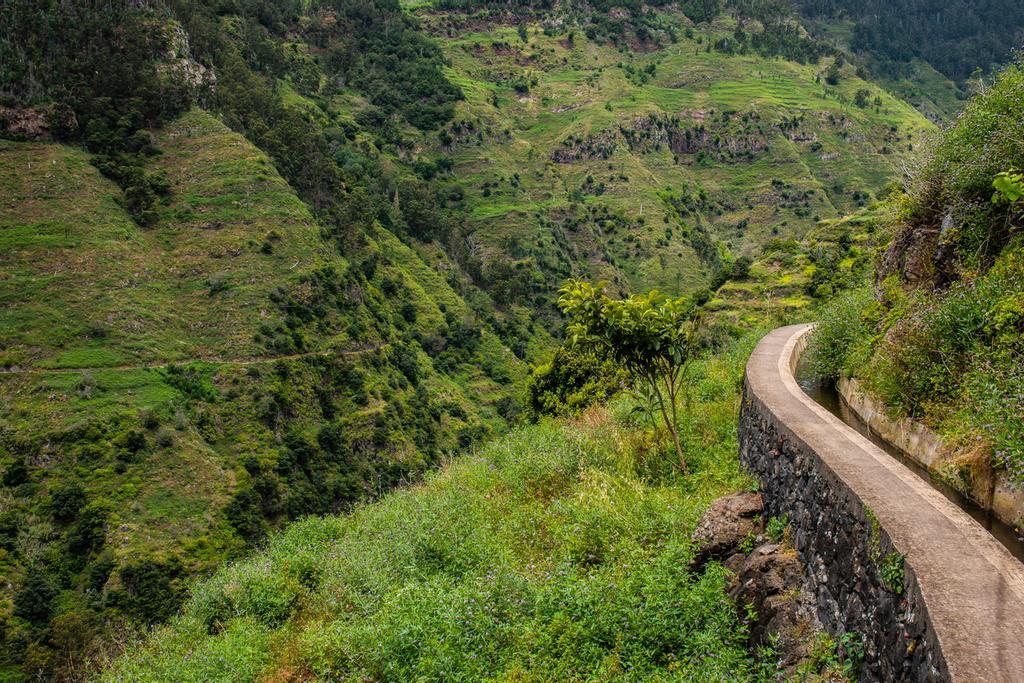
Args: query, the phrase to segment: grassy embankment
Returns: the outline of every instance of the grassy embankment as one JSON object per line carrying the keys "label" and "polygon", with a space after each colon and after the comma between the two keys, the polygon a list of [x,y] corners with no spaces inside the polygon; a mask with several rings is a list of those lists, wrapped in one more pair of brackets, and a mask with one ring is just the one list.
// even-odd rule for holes
{"label": "grassy embankment", "polygon": [[747,680],[759,673],[744,645],[745,629],[724,594],[724,573],[717,565],[698,575],[687,571],[689,534],[706,505],[717,496],[751,485],[738,468],[735,423],[742,368],[756,338],[755,333],[697,366],[691,382],[693,402],[682,427],[692,475],[680,477],[666,443],[628,415],[628,401],[593,409],[574,421],[550,421],[517,430],[475,453],[463,454],[419,485],[393,493],[346,516],[307,519],[289,527],[252,558],[228,566],[196,587],[183,613],[138,648],[133,648],[107,672],[107,680],[245,681],[307,675],[336,679],[556,680],[579,679],[684,680]]}
{"label": "grassy embankment", "polygon": [[1024,396],[1024,253],[1021,242],[1021,205],[996,192],[993,183],[998,173],[1024,168],[1024,71],[1010,66],[987,92],[973,100],[957,123],[944,132],[931,157],[910,184],[907,194],[895,197],[881,231],[891,241],[886,256],[879,261],[876,284],[841,297],[826,310],[818,342],[823,373],[857,377],[899,415],[922,419],[940,432],[960,453],[956,460],[946,464],[938,474],[954,485],[969,491],[971,477],[983,476],[990,467],[1008,470],[1016,481],[1024,483]]}

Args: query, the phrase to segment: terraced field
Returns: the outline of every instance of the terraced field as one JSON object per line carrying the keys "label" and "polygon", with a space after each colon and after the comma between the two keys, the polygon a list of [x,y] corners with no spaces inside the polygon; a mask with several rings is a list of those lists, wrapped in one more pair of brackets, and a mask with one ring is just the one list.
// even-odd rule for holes
{"label": "terraced field", "polygon": [[[572,272],[610,281],[624,291],[653,287],[673,293],[687,293],[708,285],[716,269],[744,254],[760,260],[763,246],[775,239],[803,239],[818,225],[871,204],[899,178],[899,169],[935,129],[915,108],[857,77],[851,64],[841,66],[837,85],[825,82],[832,57],[813,65],[748,54],[726,54],[708,47],[735,30],[734,20],[723,17],[708,27],[687,31],[685,18],[668,16],[679,23],[679,42],[626,51],[590,41],[582,33],[547,35],[540,24],[530,25],[524,43],[513,26],[493,25],[485,29],[466,21],[471,30],[450,39],[452,17],[419,10],[428,28],[433,22],[450,62],[449,75],[467,95],[453,124],[443,132],[436,151],[453,157],[481,256],[497,277],[512,276],[514,298],[546,300],[563,277]],[[782,296],[775,303],[797,306],[804,302]]]}

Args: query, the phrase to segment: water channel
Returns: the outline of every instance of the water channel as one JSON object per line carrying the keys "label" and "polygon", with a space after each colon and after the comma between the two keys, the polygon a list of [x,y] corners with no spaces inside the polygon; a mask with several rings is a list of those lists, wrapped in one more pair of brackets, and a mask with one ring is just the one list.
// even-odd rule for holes
{"label": "water channel", "polygon": [[868,425],[861,420],[842,398],[832,382],[823,381],[815,375],[806,362],[802,361],[797,365],[796,378],[799,385],[813,400],[860,433],[885,452],[897,460],[966,512],[987,530],[1019,560],[1024,561],[1024,534],[994,517],[991,512],[982,508],[954,488],[932,476],[926,468],[910,458],[899,449],[880,438]]}

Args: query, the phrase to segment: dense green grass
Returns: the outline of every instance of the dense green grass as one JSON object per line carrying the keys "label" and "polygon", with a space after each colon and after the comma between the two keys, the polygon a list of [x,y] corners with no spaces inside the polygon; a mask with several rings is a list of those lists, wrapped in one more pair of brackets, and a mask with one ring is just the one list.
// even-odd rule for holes
{"label": "dense green grass", "polygon": [[691,551],[686,539],[706,505],[719,495],[750,484],[737,465],[735,426],[741,372],[756,333],[696,366],[692,379],[693,407],[684,420],[684,440],[692,475],[680,477],[667,443],[627,416],[629,403],[592,410],[574,422],[548,422],[515,431],[474,454],[467,453],[415,487],[392,494],[345,517],[310,518],[289,527],[253,558],[230,565],[196,587],[184,613],[138,648],[132,647],[105,675],[111,681],[240,681],[304,675],[336,680],[688,680],[748,680],[759,674],[744,646],[745,629],[723,592],[724,574],[716,565],[699,575],[686,570]]}

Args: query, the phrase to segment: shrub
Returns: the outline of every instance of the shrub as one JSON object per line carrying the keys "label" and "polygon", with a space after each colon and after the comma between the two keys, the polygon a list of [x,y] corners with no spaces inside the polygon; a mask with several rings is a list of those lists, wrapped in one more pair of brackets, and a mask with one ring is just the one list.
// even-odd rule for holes
{"label": "shrub", "polygon": [[231,525],[241,537],[250,543],[254,543],[260,539],[266,534],[267,526],[261,514],[260,507],[260,497],[250,489],[242,489],[236,492],[224,510],[225,517]]}
{"label": "shrub", "polygon": [[110,599],[126,614],[145,624],[162,623],[176,612],[184,597],[184,591],[180,583],[184,569],[180,560],[175,557],[165,560],[149,558],[131,561],[120,569],[119,573],[122,589]]}
{"label": "shrub", "polygon": [[843,375],[850,376],[860,368],[870,350],[870,345],[874,332],[874,319],[877,314],[872,289],[866,287],[840,294],[820,311],[818,325],[812,335],[808,351],[808,358],[812,368],[817,375],[825,379],[836,379]]}
{"label": "shrub", "polygon": [[623,389],[628,379],[622,369],[609,359],[600,357],[592,351],[587,351],[574,347],[561,346],[554,351],[550,360],[534,367],[526,382],[524,393],[524,407],[526,419],[535,422],[543,416],[575,415],[594,403],[604,402]]}
{"label": "shrub", "polygon": [[5,469],[2,480],[3,486],[15,487],[27,482],[29,478],[29,471],[24,457],[18,457]]}
{"label": "shrub", "polygon": [[55,520],[59,522],[65,523],[73,520],[85,504],[85,493],[81,485],[77,482],[66,482],[55,487],[51,493],[50,508]]}
{"label": "shrub", "polygon": [[58,591],[51,577],[43,567],[34,564],[29,570],[24,582],[14,597],[13,606],[13,614],[36,626],[42,626],[48,623],[54,609],[54,601],[57,596]]}

